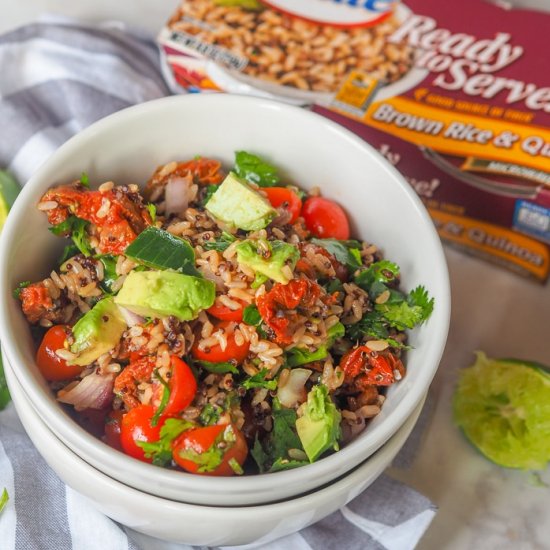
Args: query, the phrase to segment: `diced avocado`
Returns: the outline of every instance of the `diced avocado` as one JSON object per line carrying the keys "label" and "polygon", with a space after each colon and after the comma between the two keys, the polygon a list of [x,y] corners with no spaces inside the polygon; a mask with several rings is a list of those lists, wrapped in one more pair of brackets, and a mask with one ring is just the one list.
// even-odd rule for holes
{"label": "diced avocado", "polygon": [[129,274],[115,299],[115,303],[135,313],[146,317],[161,318],[169,316],[174,316],[183,322],[196,318],[200,311],[209,308],[215,301],[215,283],[209,280],[172,271],[134,271]]}
{"label": "diced avocado", "polygon": [[272,241],[268,241],[264,239],[257,240],[246,240],[240,243],[236,246],[237,258],[238,263],[242,264],[250,268],[256,272],[282,284],[287,284],[291,279],[282,271],[285,265],[293,269],[300,256],[298,249],[293,245],[278,240]]}
{"label": "diced avocado", "polygon": [[126,329],[127,325],[111,296],[100,301],[77,322],[72,329],[75,341],[71,346],[70,351],[77,354],[77,358],[71,361],[72,364],[85,366],[91,363],[112,349],[118,344],[123,333]]}
{"label": "diced avocado", "polygon": [[297,433],[310,462],[314,462],[318,457],[330,448],[338,449],[338,440],[340,436],[340,427],[341,415],[329,396],[327,387],[321,384],[313,387],[308,394],[306,407],[304,413],[296,422]]}
{"label": "diced avocado", "polygon": [[230,172],[204,207],[215,218],[226,225],[236,228],[249,231],[265,228],[277,215],[277,211],[272,207],[268,200],[255,190],[244,180]]}

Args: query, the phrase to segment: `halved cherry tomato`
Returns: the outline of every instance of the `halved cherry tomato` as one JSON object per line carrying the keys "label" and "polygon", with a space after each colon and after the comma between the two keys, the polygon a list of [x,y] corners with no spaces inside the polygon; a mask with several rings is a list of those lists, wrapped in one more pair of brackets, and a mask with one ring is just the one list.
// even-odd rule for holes
{"label": "halved cherry tomato", "polygon": [[226,306],[222,305],[216,301],[211,307],[207,309],[208,313],[217,319],[224,321],[228,321],[241,322],[243,318],[243,313],[245,305],[241,303],[241,307],[237,310],[233,310]]}
{"label": "halved cherry tomato", "polygon": [[305,202],[302,209],[302,215],[305,221],[306,226],[313,235],[320,238],[332,238],[342,240],[347,240],[350,236],[349,222],[347,216],[342,208],[336,203],[328,199],[321,197],[310,197]]}
{"label": "halved cherry tomato", "polygon": [[57,381],[66,380],[75,377],[82,371],[83,367],[76,365],[68,365],[66,361],[57,355],[56,351],[64,348],[68,327],[64,325],[57,325],[50,328],[46,333],[37,352],[36,361],[39,369],[44,376],[49,381]]}
{"label": "halved cherry tomato", "polygon": [[[227,425],[216,425],[192,429],[185,432],[176,439],[173,445],[172,459],[182,468],[192,473],[215,476],[229,476],[234,475],[235,471],[229,463],[233,458],[241,467],[244,463],[248,453],[248,447],[244,436],[233,424]],[[224,438],[224,431],[229,428],[233,432],[232,437]],[[181,457],[183,452],[193,456]],[[209,456],[203,454],[210,451]]]}
{"label": "halved cherry tomato", "polygon": [[291,215],[289,222],[290,224],[294,223],[299,216],[302,208],[302,202],[298,195],[295,192],[288,188],[282,187],[266,187],[261,190],[266,193],[269,201],[274,208],[282,208],[288,211]]}
{"label": "halved cherry tomato", "polygon": [[105,419],[104,434],[104,441],[110,446],[118,450],[123,451],[121,440],[121,423],[123,414],[122,410],[116,410],[109,413]]}
{"label": "halved cherry tomato", "polygon": [[195,397],[197,390],[197,382],[191,369],[183,360],[176,356],[171,356],[171,376],[168,383],[170,390],[170,396],[166,406],[162,412],[163,416],[169,416],[178,414],[189,406]]}
{"label": "halved cherry tomato", "polygon": [[155,414],[155,409],[150,405],[139,405],[131,410],[122,417],[121,425],[120,438],[122,449],[126,454],[143,461],[151,463],[152,459],[145,457],[144,450],[135,441],[152,442],[157,442],[160,438],[160,431],[167,417],[161,416],[157,424],[153,427],[151,424],[152,419]]}
{"label": "halved cherry tomato", "polygon": [[[227,345],[224,351],[219,344],[202,350],[199,347],[199,343],[200,339],[196,339],[191,351],[194,357],[199,360],[215,363],[224,362],[234,359],[239,364],[244,361],[248,354],[250,344],[246,341],[241,345],[237,344],[233,333],[227,335]],[[214,328],[214,332],[220,328],[227,328],[230,324],[230,322],[221,322]]]}

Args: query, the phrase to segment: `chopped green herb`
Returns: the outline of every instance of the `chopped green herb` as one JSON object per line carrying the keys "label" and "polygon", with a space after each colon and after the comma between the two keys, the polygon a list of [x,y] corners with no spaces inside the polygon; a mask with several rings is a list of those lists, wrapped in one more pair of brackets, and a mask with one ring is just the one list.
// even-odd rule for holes
{"label": "chopped green herb", "polygon": [[374,263],[367,269],[358,274],[355,278],[355,283],[366,291],[370,293],[371,287],[375,282],[383,283],[385,285],[389,283],[391,284],[399,278],[400,271],[399,266],[392,262],[387,260],[382,260]]}
{"label": "chopped green herb", "polygon": [[19,299],[20,299],[21,290],[27,287],[31,284],[31,281],[24,281],[19,283],[17,287],[13,292],[12,294],[14,298]]}
{"label": "chopped green herb", "polygon": [[235,474],[240,475],[244,474],[244,471],[241,466],[237,461],[235,458],[231,458],[228,462],[228,464],[231,468]]}
{"label": "chopped green herb", "polygon": [[151,219],[154,224],[156,220],[157,212],[156,205],[152,203],[148,203],[146,206],[147,209],[151,218]]}
{"label": "chopped green herb", "polygon": [[159,441],[155,442],[135,441],[137,445],[142,448],[147,458],[152,458],[153,464],[160,466],[165,466],[171,462],[172,458],[172,442],[185,431],[194,427],[194,424],[186,420],[173,418],[169,418],[165,422],[160,431],[160,437]]}
{"label": "chopped green herb", "polygon": [[249,325],[253,326],[257,326],[262,323],[262,318],[257,307],[254,305],[250,305],[245,307],[243,311],[243,322]]}
{"label": "chopped green herb", "polygon": [[411,329],[427,320],[433,311],[434,303],[434,299],[430,298],[426,290],[423,286],[417,286],[403,301],[397,302],[387,302],[383,304],[376,304],[375,310],[381,314],[390,326],[397,328],[399,330]]}
{"label": "chopped green herb", "polygon": [[212,196],[217,190],[219,187],[219,185],[212,184],[208,185],[207,185],[205,189],[205,193],[204,197],[202,201],[202,206],[204,207],[208,202]]}
{"label": "chopped green herb", "polygon": [[81,176],[80,177],[80,184],[85,187],[89,188],[90,185],[89,178],[88,174],[86,172],[82,172]]}
{"label": "chopped green herb", "polygon": [[243,151],[237,151],[235,161],[235,171],[238,176],[256,184],[262,187],[269,187],[277,185],[280,180],[276,168],[259,157],[253,154]]}
{"label": "chopped green herb", "polygon": [[84,256],[89,256],[93,253],[90,245],[88,236],[86,232],[86,228],[89,224],[89,222],[75,216],[69,216],[65,221],[51,227],[49,229],[55,236],[70,236],[78,249]]}
{"label": "chopped green herb", "polygon": [[230,373],[237,374],[240,372],[232,362],[221,362],[195,361],[195,365],[196,363],[209,372],[217,374],[221,374]]}
{"label": "chopped green herb", "polygon": [[103,268],[104,274],[103,279],[100,284],[101,288],[106,292],[111,293],[113,292],[112,287],[115,282],[119,277],[116,270],[117,260],[115,256],[108,254],[94,256],[99,261],[103,264]]}
{"label": "chopped green herb", "polygon": [[311,242],[323,248],[333,256],[335,257],[337,261],[346,266],[353,271],[361,267],[362,263],[360,253],[361,243],[358,241],[350,240],[324,239],[312,238]]}
{"label": "chopped green herb", "polygon": [[221,236],[213,241],[209,241],[205,242],[203,246],[207,250],[215,250],[221,252],[225,251],[230,245],[230,244],[236,240],[234,236],[226,232],[222,232]]}
{"label": "chopped green herb", "polygon": [[268,465],[269,456],[267,454],[264,450],[260,442],[257,434],[256,433],[255,441],[250,453],[257,465],[260,473],[264,473],[266,470],[266,465]]}
{"label": "chopped green herb", "polygon": [[3,488],[2,494],[0,496],[0,514],[4,509],[9,500],[9,496],[8,492],[6,488]]}
{"label": "chopped green herb", "polygon": [[277,381],[273,379],[271,380],[266,380],[266,375],[270,372],[265,368],[256,374],[244,380],[240,385],[247,390],[255,388],[264,388],[270,390],[275,390],[277,387]]}
{"label": "chopped green herb", "polygon": [[1,353],[0,355],[0,410],[3,410],[11,400],[4,373]]}
{"label": "chopped green herb", "polygon": [[70,244],[65,246],[61,256],[60,257],[58,263],[60,265],[64,264],[67,260],[78,254],[80,252],[77,246],[73,244]]}
{"label": "chopped green herb", "polygon": [[199,422],[204,426],[208,426],[213,425],[217,423],[223,411],[221,407],[207,403],[203,408],[199,416]]}
{"label": "chopped green herb", "polygon": [[328,355],[328,351],[336,339],[341,338],[345,333],[345,326],[341,323],[337,323],[327,331],[327,340],[326,344],[320,346],[315,350],[311,351],[306,348],[293,348],[288,351],[286,355],[286,362],[289,367],[295,367],[316,361],[323,360]]}
{"label": "chopped green herb", "polygon": [[270,473],[292,469],[306,465],[310,462],[304,461],[288,459],[284,458],[277,458],[269,470]]}
{"label": "chopped green herb", "polygon": [[195,255],[193,247],[186,241],[172,235],[167,231],[151,226],[144,230],[125,250],[125,255],[149,267],[156,269],[166,270],[170,269],[178,271],[184,274],[200,277],[202,276],[195,266]]}
{"label": "chopped green herb", "polygon": [[151,426],[157,426],[158,422],[168,403],[170,396],[170,389],[169,385],[162,377],[159,373],[159,369],[158,368],[154,370],[154,377],[162,384],[163,388],[163,392],[162,396],[161,401],[157,410],[151,420]]}

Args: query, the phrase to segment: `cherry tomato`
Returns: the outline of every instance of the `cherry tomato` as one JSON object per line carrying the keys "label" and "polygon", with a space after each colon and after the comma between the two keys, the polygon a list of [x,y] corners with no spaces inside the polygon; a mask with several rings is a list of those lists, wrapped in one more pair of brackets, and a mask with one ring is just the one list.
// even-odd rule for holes
{"label": "cherry tomato", "polygon": [[313,235],[320,238],[332,238],[342,240],[347,240],[350,236],[349,222],[347,216],[342,208],[336,203],[328,199],[321,197],[310,197],[305,202],[302,211],[306,226]]}
{"label": "cherry tomato", "polygon": [[[188,430],[181,435],[174,441],[172,458],[182,468],[188,472],[214,476],[232,476],[235,472],[229,463],[233,459],[242,467],[248,453],[248,449],[245,438],[241,432],[233,425],[214,425]],[[226,445],[226,449],[218,447],[220,455],[213,453],[214,457],[202,464],[200,458],[202,454],[210,450],[215,450],[217,445],[222,442]],[[224,441],[223,432],[231,426],[235,441]],[[197,456],[197,461],[182,457],[181,453],[187,451]]]}
{"label": "cherry tomato", "polygon": [[182,360],[176,356],[171,356],[171,376],[169,382],[170,396],[166,406],[162,412],[163,415],[168,416],[175,415],[187,408],[193,400],[197,391],[197,382],[191,368]]}
{"label": "cherry tomato", "polygon": [[241,307],[237,310],[233,310],[228,307],[215,302],[211,307],[207,309],[208,313],[217,319],[224,321],[228,321],[241,322],[243,318],[244,304],[241,303]]}
{"label": "cherry tomato", "polygon": [[63,349],[67,335],[68,326],[63,325],[57,325],[50,328],[46,333],[38,350],[36,357],[36,361],[39,369],[44,376],[49,381],[55,381],[66,380],[75,377],[82,371],[83,367],[76,365],[68,365],[67,362],[56,354],[56,350]]}
{"label": "cherry tomato", "polygon": [[[234,359],[239,365],[244,361],[248,354],[250,344],[246,341],[241,345],[236,344],[233,332],[227,336],[227,345],[224,351],[219,344],[202,350],[198,346],[200,339],[196,339],[191,351],[194,357],[199,360],[215,363],[224,362]],[[225,328],[231,324],[228,322],[221,322],[213,329],[215,331],[220,328]]]}
{"label": "cherry tomato", "polygon": [[155,427],[150,424],[155,413],[155,409],[150,405],[139,405],[131,410],[122,417],[120,435],[121,447],[126,454],[143,461],[151,463],[152,459],[145,457],[145,453],[141,447],[135,441],[154,442],[160,440],[160,431],[167,417],[161,416]]}
{"label": "cherry tomato", "polygon": [[289,222],[290,224],[294,223],[299,216],[302,208],[302,202],[298,195],[295,192],[288,188],[282,187],[267,187],[262,189],[267,195],[269,201],[274,208],[282,208],[288,211],[291,215]]}
{"label": "cherry tomato", "polygon": [[121,424],[123,413],[120,409],[109,413],[105,419],[104,432],[104,441],[110,446],[118,450],[123,451],[121,440]]}

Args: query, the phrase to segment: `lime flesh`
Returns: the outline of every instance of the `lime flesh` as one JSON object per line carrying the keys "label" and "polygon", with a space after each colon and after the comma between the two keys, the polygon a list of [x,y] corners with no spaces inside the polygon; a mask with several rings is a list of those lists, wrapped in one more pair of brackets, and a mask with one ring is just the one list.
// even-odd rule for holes
{"label": "lime flesh", "polygon": [[461,371],[459,382],[454,397],[453,405],[455,422],[461,427],[467,438],[488,458],[503,467],[544,470],[550,458],[550,376],[541,365],[515,360],[494,360],[487,358],[485,354],[478,352],[475,364]]}

